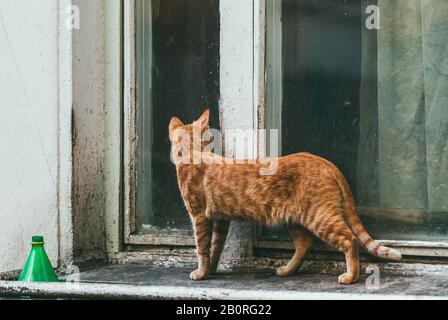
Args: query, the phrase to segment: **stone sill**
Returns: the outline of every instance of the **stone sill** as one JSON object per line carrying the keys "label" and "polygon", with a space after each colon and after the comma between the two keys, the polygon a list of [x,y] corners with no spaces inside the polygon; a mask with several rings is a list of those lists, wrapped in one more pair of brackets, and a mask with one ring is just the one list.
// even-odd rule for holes
{"label": "stone sill", "polygon": [[81,283],[77,284],[63,283],[25,283],[6,281],[0,281],[0,297],[17,297],[75,299],[127,299],[150,300],[180,299],[199,300],[211,299],[216,300],[338,300],[395,300],[448,299],[448,277],[437,275],[416,275],[410,276],[382,274],[380,280],[380,288],[370,290],[366,285],[366,279],[369,275],[362,275],[359,283],[348,286],[338,285],[337,276],[330,274],[316,274],[302,273],[286,278],[275,277],[271,272],[223,272],[211,277],[208,281],[194,282],[188,279],[189,270],[182,268],[152,268],[142,265],[109,265],[81,273],[80,277]]}

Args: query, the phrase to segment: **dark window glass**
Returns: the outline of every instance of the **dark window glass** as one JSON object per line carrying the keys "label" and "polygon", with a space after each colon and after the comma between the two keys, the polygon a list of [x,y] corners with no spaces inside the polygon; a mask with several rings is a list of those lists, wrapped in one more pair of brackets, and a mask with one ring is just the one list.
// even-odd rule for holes
{"label": "dark window glass", "polygon": [[138,225],[142,228],[166,228],[187,229],[191,228],[190,219],[185,210],[177,185],[175,167],[170,160],[170,145],[168,137],[168,125],[171,117],[176,116],[188,123],[197,118],[206,107],[212,110],[211,120],[213,127],[218,128],[219,72],[219,0],[197,0],[193,1],[177,0],[139,0],[136,7],[137,85],[137,131],[138,135],[137,146],[137,215]]}
{"label": "dark window glass", "polygon": [[[281,149],[283,154],[307,151],[324,157],[336,164],[345,175],[354,192],[362,219],[370,233],[377,238],[397,240],[445,240],[448,232],[448,79],[448,47],[442,44],[448,41],[448,2],[403,0],[383,1],[345,0],[280,0],[275,8],[270,0],[268,18],[271,25],[268,31],[267,58],[268,127],[281,129]],[[379,5],[380,21],[379,30],[366,28],[366,20],[371,14],[365,14],[368,5]],[[273,237],[271,231],[264,229],[263,238]],[[271,79],[280,79],[275,84]],[[280,47],[273,45],[280,42]]]}

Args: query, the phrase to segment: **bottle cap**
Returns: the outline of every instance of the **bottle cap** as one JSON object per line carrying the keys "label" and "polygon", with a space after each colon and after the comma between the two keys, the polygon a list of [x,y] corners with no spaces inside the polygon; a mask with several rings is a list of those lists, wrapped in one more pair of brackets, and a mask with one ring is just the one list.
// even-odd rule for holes
{"label": "bottle cap", "polygon": [[32,239],[32,244],[38,245],[39,244],[44,244],[44,237],[42,236],[33,236]]}

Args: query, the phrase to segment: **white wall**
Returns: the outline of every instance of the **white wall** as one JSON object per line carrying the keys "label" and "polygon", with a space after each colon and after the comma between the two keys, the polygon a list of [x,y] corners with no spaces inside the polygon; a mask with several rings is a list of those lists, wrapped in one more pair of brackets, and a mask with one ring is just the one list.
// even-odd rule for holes
{"label": "white wall", "polygon": [[[254,5],[253,0],[227,0],[220,2],[220,20],[221,24],[220,39],[220,119],[222,128],[231,129],[253,129],[257,128],[256,118],[257,118],[254,100],[254,37],[253,33],[254,29]],[[256,142],[250,149],[245,151],[244,145],[234,145],[235,141],[231,138],[227,136],[225,151],[227,156],[232,156],[237,153],[237,149],[248,157],[254,157]],[[234,22],[239,20],[239,24]]]}
{"label": "white wall", "polygon": [[[70,169],[70,138],[69,95],[61,96],[58,89],[68,93],[65,73],[58,73],[58,68],[64,68],[65,60],[60,60],[60,54],[65,53],[68,60],[70,47],[60,46],[60,31],[58,26],[59,8],[57,0],[0,0],[0,174],[0,272],[17,270],[22,267],[29,249],[32,235],[44,235],[46,242],[47,252],[55,264],[60,253],[58,219],[65,220],[70,200],[70,174],[66,174]],[[70,236],[65,236],[63,241],[70,242]],[[70,67],[64,72],[71,73]],[[63,86],[58,85],[64,79]],[[65,226],[64,233],[70,227]]]}

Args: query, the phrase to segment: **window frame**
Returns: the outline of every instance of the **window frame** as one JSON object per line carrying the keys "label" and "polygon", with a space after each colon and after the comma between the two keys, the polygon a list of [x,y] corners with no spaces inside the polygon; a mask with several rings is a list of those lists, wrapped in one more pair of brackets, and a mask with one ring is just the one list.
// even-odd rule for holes
{"label": "window frame", "polygon": [[[136,0],[123,1],[123,77],[123,150],[122,162],[123,170],[123,241],[125,245],[171,245],[183,247],[194,247],[195,243],[192,230],[163,230],[137,233],[135,204],[136,180],[136,169],[135,165],[136,155],[136,83],[135,10]],[[252,121],[254,129],[265,129],[265,116],[268,112],[266,104],[266,89],[267,80],[265,67],[266,57],[266,50],[267,0],[244,0],[252,3],[253,14],[250,18],[252,22],[252,35],[246,35],[248,41],[251,36],[252,44],[252,73],[250,77],[252,81],[251,91],[242,92],[252,96]],[[254,249],[264,250],[279,249],[294,249],[293,244],[289,241],[265,241],[260,238],[260,228],[254,224],[250,227],[242,227],[239,223],[231,230],[228,241],[233,242],[237,239],[244,239],[248,244],[245,254],[246,258],[250,260],[254,255]],[[399,249],[403,255],[419,257],[448,257],[448,242],[410,241],[399,241],[383,239],[377,241]],[[254,142],[254,153],[260,156],[264,154],[264,137],[257,135]],[[233,120],[231,115],[219,120],[222,124]],[[323,246],[316,249],[330,250],[329,247]],[[221,112],[226,107],[220,105]],[[242,16],[235,16],[236,20]]]}
{"label": "window frame", "polygon": [[[437,257],[448,257],[448,242],[432,241],[416,241],[400,240],[376,239],[375,240],[383,244],[399,249],[403,255],[414,256]],[[294,249],[294,244],[290,241],[279,241],[263,240],[261,236],[262,228],[258,226],[255,242],[255,247],[261,249]],[[358,207],[360,217],[373,215],[382,216],[387,215],[386,210],[382,210]],[[273,102],[268,100],[266,104],[263,108],[262,113],[269,115],[276,115],[277,110],[271,110]],[[269,21],[266,21],[263,29],[265,33],[265,37],[263,41],[272,36],[267,29]],[[269,0],[265,0],[265,8],[264,19],[273,18],[269,16],[268,8]],[[327,250],[334,251],[329,246],[317,244],[317,248],[322,250],[329,251]],[[268,85],[269,75],[266,75],[265,79],[264,88],[266,92],[269,90]],[[277,28],[276,21],[271,21],[270,24]],[[261,123],[259,128],[264,128],[265,123]],[[270,77],[278,78],[278,74],[275,74]],[[279,73],[279,70],[273,70],[274,73]],[[263,67],[266,68],[267,59]],[[278,103],[278,96],[271,99],[277,99]],[[259,141],[260,146],[264,141]],[[274,7],[273,6],[272,10],[279,9]],[[273,59],[278,58],[278,56],[274,56]],[[267,45],[262,46],[267,48]],[[260,117],[262,120],[264,117]]]}

